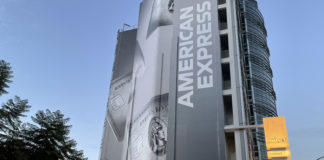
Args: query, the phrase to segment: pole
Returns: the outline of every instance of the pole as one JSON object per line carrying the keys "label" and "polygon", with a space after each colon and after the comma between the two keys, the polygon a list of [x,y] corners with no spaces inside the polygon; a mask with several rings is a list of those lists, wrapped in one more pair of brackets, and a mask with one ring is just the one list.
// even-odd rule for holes
{"label": "pole", "polygon": [[245,125],[243,126],[227,126],[223,129],[225,129],[225,132],[232,132],[237,130],[241,130],[252,129],[263,128],[263,125]]}
{"label": "pole", "polygon": [[131,27],[131,26],[125,23],[124,22],[122,31],[125,31],[125,27]]}

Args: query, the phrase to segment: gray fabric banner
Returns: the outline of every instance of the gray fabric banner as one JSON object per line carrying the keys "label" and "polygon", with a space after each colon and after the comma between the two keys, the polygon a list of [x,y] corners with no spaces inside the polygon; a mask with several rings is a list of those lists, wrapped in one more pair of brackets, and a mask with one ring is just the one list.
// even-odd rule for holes
{"label": "gray fabric banner", "polygon": [[128,116],[128,111],[130,107],[128,103],[130,96],[129,96],[133,89],[132,82],[132,77],[134,56],[136,44],[137,29],[133,29],[128,31],[118,32],[118,40],[116,48],[115,58],[114,63],[113,73],[111,81],[110,88],[109,98],[107,106],[108,107],[105,121],[103,138],[102,139],[101,151],[100,160],[117,160],[122,158],[123,147],[126,142],[125,138],[126,128],[126,123]]}
{"label": "gray fabric banner", "polygon": [[168,150],[167,160],[225,160],[224,114],[223,107],[222,84],[220,45],[218,23],[218,12],[216,0],[176,0],[174,12],[174,43],[173,54],[171,60],[173,70],[171,70],[169,106]]}
{"label": "gray fabric banner", "polygon": [[223,107],[221,62],[219,32],[218,27],[218,9],[216,0],[142,0],[140,13],[138,30],[125,31],[119,34],[113,76],[111,84],[107,115],[101,153],[101,160],[212,160],[225,160],[224,112]]}

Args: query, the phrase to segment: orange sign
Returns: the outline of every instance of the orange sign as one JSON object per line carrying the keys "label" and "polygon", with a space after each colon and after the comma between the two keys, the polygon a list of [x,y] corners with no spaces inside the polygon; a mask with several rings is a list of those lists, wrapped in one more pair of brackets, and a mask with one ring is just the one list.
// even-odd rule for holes
{"label": "orange sign", "polygon": [[283,117],[273,117],[269,118],[264,118],[263,120],[264,124],[265,138],[266,142],[267,150],[276,149],[289,149],[289,147],[288,136],[286,127],[285,118]]}
{"label": "orange sign", "polygon": [[282,157],[287,158],[291,158],[291,154],[289,150],[284,150],[286,151],[268,151],[267,156],[268,154],[268,159],[277,158],[284,158]]}

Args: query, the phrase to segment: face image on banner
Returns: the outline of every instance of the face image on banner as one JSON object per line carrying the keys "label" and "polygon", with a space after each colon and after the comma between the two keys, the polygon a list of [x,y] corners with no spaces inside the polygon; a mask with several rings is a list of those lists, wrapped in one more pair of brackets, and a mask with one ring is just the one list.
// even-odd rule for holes
{"label": "face image on banner", "polygon": [[172,43],[171,45],[173,26],[172,18],[173,10],[173,0],[144,0],[141,5],[139,21],[139,26],[137,36],[137,45],[134,59],[133,78],[132,82],[134,87],[133,92],[134,92],[131,99],[132,103],[131,116],[129,119],[130,126],[127,131],[128,133],[127,154],[127,160],[165,160],[167,155],[166,150],[167,143],[168,109],[169,75],[170,65],[169,66]]}
{"label": "face image on banner", "polygon": [[[116,51],[121,53],[115,55],[114,74],[111,84],[108,107],[107,120],[105,127],[101,156],[102,160],[165,160],[167,154],[168,132],[168,109],[170,65],[170,59],[172,44],[174,0],[144,0],[141,4],[139,23],[136,33],[136,40],[131,43],[135,46],[131,56],[122,56],[125,49],[129,48],[127,39],[134,39],[129,37],[119,37]],[[125,68],[129,68],[129,64],[131,64],[131,71],[124,75]],[[129,57],[132,57],[132,63],[128,62]],[[129,31],[124,31],[119,33],[122,35]]]}
{"label": "face image on banner", "polygon": [[130,147],[128,151],[128,160],[164,160],[166,157],[167,130],[168,119],[167,118],[168,111],[167,106],[168,100],[168,96],[166,93],[165,95],[157,96],[152,99],[147,105],[143,113],[138,117],[136,117],[132,124],[130,140]]}

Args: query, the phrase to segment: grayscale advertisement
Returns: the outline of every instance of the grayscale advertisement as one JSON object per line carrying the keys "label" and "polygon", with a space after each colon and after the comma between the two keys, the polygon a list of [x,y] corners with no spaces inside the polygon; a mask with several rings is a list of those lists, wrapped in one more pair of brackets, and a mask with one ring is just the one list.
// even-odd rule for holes
{"label": "grayscale advertisement", "polygon": [[[121,32],[118,41],[116,52],[118,52],[115,59],[113,79],[111,85],[109,98],[107,118],[101,152],[101,160],[165,160],[167,147],[168,111],[169,83],[170,67],[170,58],[172,45],[173,21],[173,0],[144,0],[141,4],[137,33],[135,41],[133,41],[134,37],[128,37],[131,41],[126,42],[122,39],[128,31]],[[131,67],[130,74],[126,74],[118,75],[123,72],[125,67],[129,68],[130,63]],[[132,51],[126,49],[128,43],[132,43]],[[133,62],[129,62],[128,57],[123,57],[126,51]],[[119,64],[125,64],[124,68]]]}
{"label": "grayscale advertisement", "polygon": [[221,67],[220,42],[219,37],[217,0],[175,0],[174,19],[174,36],[173,45],[174,43],[173,53],[178,53],[172,55],[172,66],[178,66],[171,74],[171,81],[175,83],[170,84],[169,123],[168,160],[225,160],[224,114],[223,107]]}
{"label": "grayscale advertisement", "polygon": [[118,40],[116,48],[115,58],[111,83],[110,88],[110,93],[108,101],[108,110],[105,122],[104,131],[102,142],[100,160],[117,160],[122,158],[123,153],[123,149],[125,142],[127,145],[127,138],[125,138],[126,130],[127,120],[129,116],[128,111],[131,109],[130,100],[133,87],[132,78],[134,55],[136,44],[136,39],[137,29],[126,31],[118,32]]}
{"label": "grayscale advertisement", "polygon": [[124,31],[119,33],[114,66],[114,71],[110,89],[107,118],[106,119],[100,159],[105,160],[214,160],[225,160],[224,117],[222,91],[221,62],[217,12],[217,0],[143,0],[140,7],[140,12],[137,30]]}
{"label": "grayscale advertisement", "polygon": [[169,88],[170,56],[172,44],[173,22],[173,6],[172,1],[166,0],[144,0],[141,4],[138,26],[137,41],[137,46],[134,61],[133,77],[134,91],[132,101],[132,106],[128,139],[127,154],[127,160],[165,160],[166,158],[167,133],[168,119],[168,98]]}

